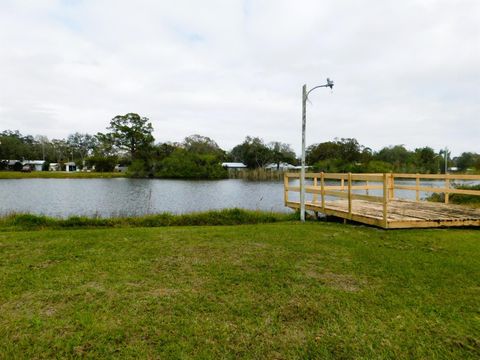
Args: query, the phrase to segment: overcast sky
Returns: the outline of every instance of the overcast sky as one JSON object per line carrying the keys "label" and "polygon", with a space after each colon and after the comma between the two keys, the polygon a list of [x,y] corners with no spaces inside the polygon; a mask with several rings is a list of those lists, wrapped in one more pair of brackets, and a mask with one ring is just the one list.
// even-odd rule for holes
{"label": "overcast sky", "polygon": [[349,0],[201,0],[149,1],[87,0],[0,0],[0,130],[17,129],[26,134],[62,138],[76,131],[92,133],[104,130],[114,115],[135,112],[152,120],[156,141],[181,141],[186,135],[199,134],[211,137],[223,148],[230,149],[249,135],[262,137],[267,142],[276,140],[289,143],[299,153],[301,136],[301,87],[306,82],[309,87],[325,83],[327,75],[335,81],[334,90],[320,89],[311,94],[307,112],[307,144],[351,136],[376,150],[388,145],[404,144],[410,149],[428,145],[437,149],[448,146],[455,155],[465,151],[480,152],[479,130],[480,106],[480,1],[476,0]]}

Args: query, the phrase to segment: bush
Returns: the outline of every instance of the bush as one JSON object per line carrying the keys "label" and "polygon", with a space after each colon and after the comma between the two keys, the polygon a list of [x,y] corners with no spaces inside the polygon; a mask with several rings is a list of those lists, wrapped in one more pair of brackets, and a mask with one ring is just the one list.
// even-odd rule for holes
{"label": "bush", "polygon": [[366,168],[366,172],[369,173],[388,173],[393,171],[393,165],[387,162],[383,161],[376,160],[372,160],[367,164]]}
{"label": "bush", "polygon": [[[480,196],[471,195],[457,194],[450,194],[449,198],[449,202],[454,204],[475,205],[480,205]],[[439,202],[445,202],[445,193],[432,193],[427,199],[428,201]],[[469,190],[480,190],[480,185],[454,185],[454,188],[458,189]]]}
{"label": "bush", "polygon": [[132,162],[128,167],[127,174],[127,176],[138,178],[143,178],[150,177],[152,174],[149,166],[147,162],[143,160],[137,159]]}
{"label": "bush", "polygon": [[95,171],[100,172],[112,172],[114,169],[119,159],[115,156],[94,156],[90,158],[89,157],[86,162],[88,166],[95,166]]}
{"label": "bush", "polygon": [[228,171],[221,166],[220,162],[216,156],[208,154],[202,154],[204,155],[189,152],[183,149],[176,149],[171,155],[159,162],[156,166],[155,176],[161,178],[201,179],[223,179],[228,177]]}

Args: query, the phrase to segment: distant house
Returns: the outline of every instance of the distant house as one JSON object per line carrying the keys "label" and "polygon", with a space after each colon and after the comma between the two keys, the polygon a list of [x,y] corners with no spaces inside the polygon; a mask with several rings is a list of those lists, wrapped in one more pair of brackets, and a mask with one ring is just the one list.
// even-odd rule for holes
{"label": "distant house", "polygon": [[125,173],[128,169],[128,166],[127,166],[123,164],[118,164],[114,167],[114,171],[117,172]]}
{"label": "distant house", "polygon": [[77,169],[76,164],[73,162],[69,162],[65,163],[65,171],[68,172],[75,172]]}
{"label": "distant house", "polygon": [[225,162],[221,164],[222,166],[223,167],[229,169],[244,169],[248,167],[244,164],[239,162]]}
{"label": "distant house", "polygon": [[61,164],[59,163],[50,163],[49,166],[49,171],[60,171],[61,169]]}
{"label": "distant house", "polygon": [[[302,166],[300,165],[292,167],[293,170],[301,170]],[[309,165],[305,166],[305,169],[308,169],[312,167],[313,166],[307,166]]]}
{"label": "distant house", "polygon": [[41,160],[25,160],[21,163],[25,166],[29,166],[31,170],[36,171],[43,171],[44,164],[46,163],[45,161]]}
{"label": "distant house", "polygon": [[21,161],[19,160],[8,160],[7,165],[7,170],[20,171],[23,169],[23,165]]}
{"label": "distant house", "polygon": [[283,162],[282,162],[278,164],[276,163],[272,163],[265,166],[265,169],[275,171],[279,170],[280,171],[284,171],[288,170],[295,169],[295,166],[291,164]]}

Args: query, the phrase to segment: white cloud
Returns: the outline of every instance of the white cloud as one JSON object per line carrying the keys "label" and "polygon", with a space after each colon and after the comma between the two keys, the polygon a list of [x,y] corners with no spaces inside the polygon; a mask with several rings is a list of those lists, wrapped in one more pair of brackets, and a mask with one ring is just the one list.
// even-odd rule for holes
{"label": "white cloud", "polygon": [[456,153],[469,150],[480,152],[476,123],[480,112],[478,84],[480,80],[480,28],[477,20],[480,16],[480,3],[472,0],[446,1],[422,0],[392,1],[272,1],[153,1],[22,1],[0,2],[0,109],[0,129],[18,129],[25,133],[63,137],[74,131],[103,131],[113,116],[128,112],[137,112],[153,120],[157,140],[180,140],[187,135],[198,133],[212,137],[223,147],[229,148],[241,142],[246,135],[261,136],[267,141],[278,140],[290,143],[298,150],[300,141],[301,86],[305,81],[311,86],[323,82],[328,75],[337,82],[333,94],[324,88],[312,94],[308,110],[308,138],[309,143],[329,140],[335,137],[355,137],[362,143],[376,149],[389,144],[404,144],[411,148],[430,145],[438,149],[447,145]]}

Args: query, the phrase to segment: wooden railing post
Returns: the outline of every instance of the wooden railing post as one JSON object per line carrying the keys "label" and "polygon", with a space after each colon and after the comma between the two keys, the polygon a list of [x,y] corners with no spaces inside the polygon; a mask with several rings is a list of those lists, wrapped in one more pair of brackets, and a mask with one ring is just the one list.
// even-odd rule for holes
{"label": "wooden railing post", "polygon": [[416,201],[418,202],[420,199],[420,191],[419,193],[420,181],[419,175],[417,172],[416,177]]}
{"label": "wooden railing post", "polygon": [[394,197],[394,174],[392,173],[390,173],[389,180],[389,199],[393,199]]}
{"label": "wooden railing post", "polygon": [[324,172],[321,172],[321,199],[322,209],[325,214],[325,187]]}
{"label": "wooden railing post", "polygon": [[344,185],[344,179],[342,176],[341,181],[341,191],[344,191],[345,190]]}
{"label": "wooden railing post", "polygon": [[352,211],[352,175],[349,171],[348,176],[348,212],[351,219]]}
{"label": "wooden railing post", "polygon": [[447,191],[445,193],[445,204],[448,204],[449,202],[449,193],[448,191],[450,187],[450,182],[449,175],[447,174],[445,174],[445,188]]}
{"label": "wooden railing post", "polygon": [[284,198],[285,206],[287,206],[288,200],[288,192],[289,180],[287,175],[285,172],[284,177]]}
{"label": "wooden railing post", "polygon": [[369,193],[369,187],[368,189],[369,185],[369,181],[367,179],[366,182],[366,194],[368,197]]}
{"label": "wooden railing post", "polygon": [[384,173],[383,176],[383,220],[384,228],[387,228],[388,226],[388,216],[387,218],[388,212],[387,213],[388,208],[388,183],[387,185],[388,178],[386,173]]}
{"label": "wooden railing post", "polygon": [[312,200],[314,205],[317,202],[318,196],[316,192],[314,191],[316,191],[317,183],[317,176],[314,176],[313,181],[314,190],[313,194],[313,198]]}

